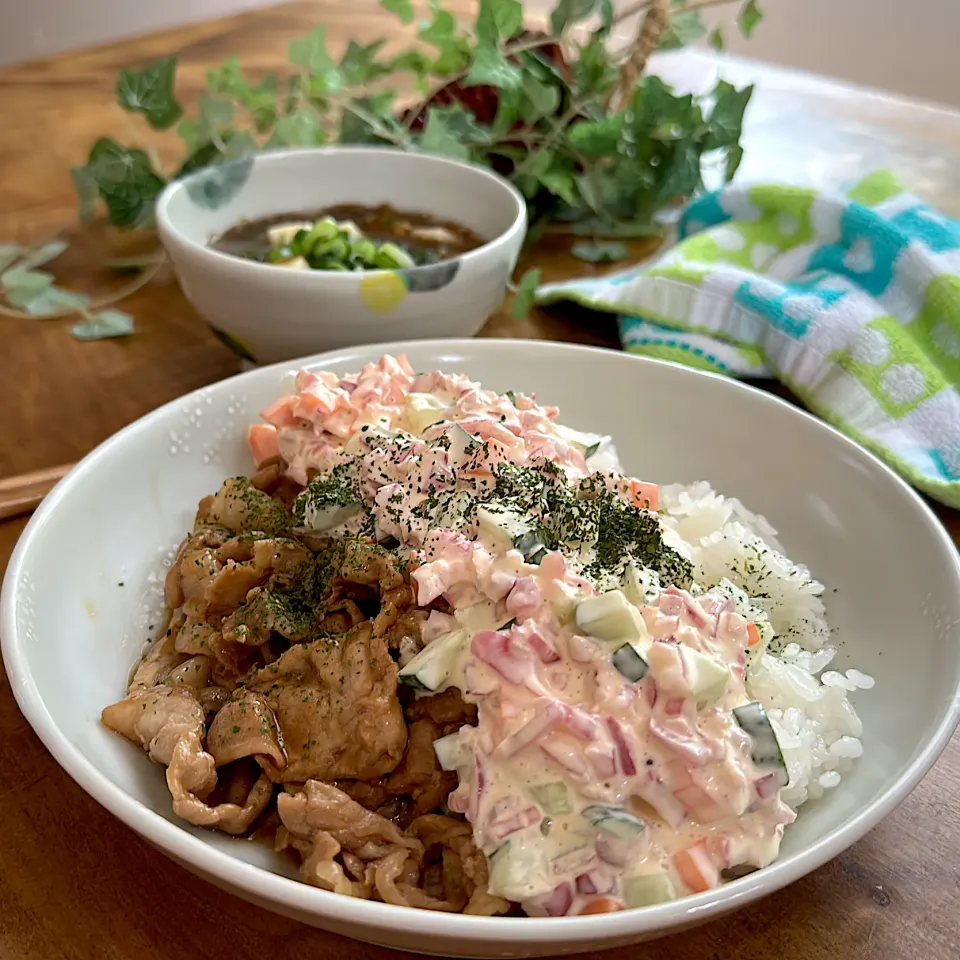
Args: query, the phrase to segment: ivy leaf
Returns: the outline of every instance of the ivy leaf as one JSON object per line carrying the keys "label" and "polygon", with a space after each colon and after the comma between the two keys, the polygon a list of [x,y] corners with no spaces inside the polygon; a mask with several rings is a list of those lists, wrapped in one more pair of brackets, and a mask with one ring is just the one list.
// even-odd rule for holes
{"label": "ivy leaf", "polygon": [[311,146],[325,142],[326,137],[323,133],[319,116],[316,111],[308,104],[304,104],[293,113],[280,119],[277,123],[274,134],[281,144],[292,146]]}
{"label": "ivy leaf", "polygon": [[154,202],[165,186],[164,180],[153,170],[150,159],[143,150],[125,148],[109,138],[101,138],[94,145],[90,153],[85,176],[89,175],[96,184],[100,197],[107,207],[108,221],[113,226],[140,227],[152,226]]}
{"label": "ivy leaf", "polygon": [[632,105],[632,117],[629,125],[635,142],[654,136],[658,139],[672,140],[694,130],[702,121],[702,112],[690,94],[679,96],[657,76],[650,75],[643,78],[635,93]]}
{"label": "ivy leaf", "polygon": [[467,160],[471,157],[469,147],[459,138],[452,133],[441,110],[431,107],[427,114],[427,118],[423,133],[420,139],[420,148],[425,151],[461,160]]}
{"label": "ivy leaf", "polygon": [[753,87],[747,86],[739,90],[726,81],[719,80],[713,92],[714,105],[709,118],[709,130],[705,144],[705,149],[714,149],[732,146],[738,142],[741,135],[744,115],[752,95]]}
{"label": "ivy leaf", "polygon": [[497,48],[501,40],[510,39],[523,29],[523,8],[519,0],[481,0],[475,26],[478,48]]}
{"label": "ivy leaf", "polygon": [[294,65],[311,73],[317,74],[334,67],[334,62],[327,49],[326,42],[326,27],[318,26],[306,36],[292,40],[289,45],[288,59]]}
{"label": "ivy leaf", "polygon": [[444,76],[460,72],[470,60],[473,48],[469,39],[458,32],[458,21],[450,11],[445,10],[436,3],[431,3],[432,19],[419,29],[418,36],[421,41],[435,48],[438,52],[438,57],[427,68],[437,74]]}
{"label": "ivy leaf", "polygon": [[14,267],[0,275],[0,281],[6,301],[10,306],[20,309],[25,309],[31,301],[53,285],[54,277],[47,272],[31,270]]}
{"label": "ivy leaf", "polygon": [[[212,98],[202,93],[199,98],[200,116],[199,128],[205,133],[209,131],[218,132],[230,125],[234,117],[234,104],[228,100]],[[178,133],[183,125],[178,126]]]}
{"label": "ivy leaf", "polygon": [[572,172],[560,169],[551,169],[540,175],[539,181],[550,193],[564,201],[569,206],[577,205],[576,182]]}
{"label": "ivy leaf", "polygon": [[711,31],[708,37],[708,43],[715,51],[722,52],[725,48],[725,40],[722,28],[718,27]]}
{"label": "ivy leaf", "polygon": [[414,19],[414,12],[411,0],[380,0],[380,5],[383,9],[396,15],[402,24],[407,25],[411,24]]}
{"label": "ivy leaf", "polygon": [[142,114],[154,130],[165,130],[172,126],[182,115],[182,108],[174,97],[173,84],[176,67],[176,57],[170,57],[158,61],[141,71],[126,69],[120,72],[116,89],[116,98],[120,106],[128,111]]}
{"label": "ivy leaf", "polygon": [[690,139],[676,143],[662,175],[662,179],[657,192],[659,197],[663,200],[688,197],[699,187],[702,181],[700,152],[696,143]]}
{"label": "ivy leaf", "polygon": [[579,55],[571,66],[573,77],[573,86],[579,98],[586,100],[595,99],[602,100],[619,77],[619,70],[611,60],[609,52],[602,36],[597,36],[586,45],[580,48]]}
{"label": "ivy leaf", "polygon": [[616,114],[597,120],[584,120],[572,125],[567,132],[566,140],[575,151],[589,158],[609,156],[615,154],[623,134],[624,114]]}
{"label": "ivy leaf", "polygon": [[522,98],[520,102],[520,113],[525,121],[532,122],[545,117],[551,117],[557,112],[561,98],[559,90],[555,86],[542,82],[537,78],[527,75],[522,81]]}
{"label": "ivy leaf", "polygon": [[517,284],[511,308],[511,315],[516,319],[523,319],[533,306],[535,293],[541,282],[541,272],[539,267],[526,271]]}
{"label": "ivy leaf", "polygon": [[437,6],[433,11],[432,19],[420,27],[418,31],[418,36],[420,40],[439,49],[443,49],[457,34],[457,20],[452,13]]}
{"label": "ivy leaf", "polygon": [[522,76],[519,69],[508,62],[499,47],[479,47],[469,72],[463,82],[464,87],[486,85],[506,89],[518,89],[522,83]]}
{"label": "ivy leaf", "polygon": [[20,256],[26,252],[26,248],[16,244],[0,244],[0,275],[12,264],[17,261]]}
{"label": "ivy leaf", "polygon": [[738,15],[738,25],[741,33],[744,38],[749,39],[758,25],[763,20],[763,14],[756,0],[749,0],[741,9]]}
{"label": "ivy leaf", "polygon": [[739,167],[743,157],[744,150],[738,143],[729,147],[726,154],[725,177],[726,182],[730,182],[733,178]]}
{"label": "ivy leaf", "polygon": [[267,73],[259,85],[251,85],[243,75],[237,56],[232,56],[219,68],[208,71],[207,78],[207,90],[209,94],[226,97],[238,103],[250,112],[257,130],[262,132],[271,127],[276,118],[276,100],[277,78],[275,73]]}
{"label": "ivy leaf", "polygon": [[237,55],[233,55],[218,68],[210,69],[207,74],[207,91],[212,94],[225,96],[240,100],[246,97],[250,90],[250,86],[242,72]]}
{"label": "ivy leaf", "polygon": [[[392,105],[396,95],[391,92],[385,92],[347,102],[343,110],[337,142],[348,144],[380,144],[393,142],[383,132],[392,132],[399,136],[403,134],[403,130],[392,114]],[[369,119],[378,119],[377,125],[373,125]],[[349,109],[351,105],[355,107],[356,111]]]}
{"label": "ivy leaf", "polygon": [[173,178],[178,179],[198,170],[221,161],[222,155],[219,145],[206,141],[190,154]]}
{"label": "ivy leaf", "polygon": [[413,73],[421,84],[431,68],[432,62],[421,50],[411,49],[400,54],[391,61],[389,65],[391,72],[406,72]]}
{"label": "ivy leaf", "polygon": [[82,293],[68,291],[49,286],[24,305],[23,309],[29,314],[42,318],[52,315],[58,315],[68,311],[73,312],[85,308],[89,302],[89,296]]}
{"label": "ivy leaf", "polygon": [[594,264],[611,263],[626,259],[628,255],[628,247],[622,242],[580,242],[573,245],[571,249],[572,255],[583,261]]}
{"label": "ivy leaf", "polygon": [[90,316],[83,322],[74,326],[71,331],[73,336],[80,340],[94,340],[131,335],[134,331],[134,320],[129,314],[116,310],[104,310]]}
{"label": "ivy leaf", "polygon": [[24,255],[17,265],[17,270],[31,270],[36,267],[41,266],[59,257],[68,247],[68,243],[64,241],[52,241],[30,251],[24,251]]}
{"label": "ivy leaf", "polygon": [[202,124],[197,119],[188,117],[181,121],[177,128],[177,133],[183,141],[187,149],[191,154],[209,141],[209,137]]}
{"label": "ivy leaf", "polygon": [[392,66],[376,62],[376,57],[386,42],[385,38],[364,46],[351,40],[339,64],[339,69],[342,74],[347,85],[356,86],[361,86],[379,78],[391,72]]}
{"label": "ivy leaf", "polygon": [[699,10],[683,10],[671,14],[668,24],[660,37],[659,48],[665,50],[674,49],[688,45],[699,39],[707,33],[707,29],[702,20]]}
{"label": "ivy leaf", "polygon": [[601,21],[600,32],[601,38],[608,36],[613,27],[614,11],[612,0],[600,0],[599,7]]}
{"label": "ivy leaf", "polygon": [[571,25],[585,19],[591,15],[598,6],[598,0],[558,0],[557,4],[551,14],[550,19],[551,34],[558,37]]}
{"label": "ivy leaf", "polygon": [[248,157],[257,151],[257,144],[252,135],[246,131],[239,133],[231,133],[225,143],[225,148],[222,152],[222,159],[225,164]]}

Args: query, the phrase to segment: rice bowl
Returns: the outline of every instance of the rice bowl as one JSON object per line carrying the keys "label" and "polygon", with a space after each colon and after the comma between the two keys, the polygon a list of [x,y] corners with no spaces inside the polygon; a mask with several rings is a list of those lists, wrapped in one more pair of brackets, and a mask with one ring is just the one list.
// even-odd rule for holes
{"label": "rice bowl", "polygon": [[[838,593],[829,604],[830,621],[840,628],[841,647],[832,664],[818,586],[804,569],[770,554],[759,574],[775,585],[768,613],[783,641],[773,669],[755,672],[750,695],[765,702],[791,775],[782,800],[803,810],[799,821],[787,829],[781,861],[720,890],[604,918],[507,920],[434,916],[426,927],[408,910],[399,931],[390,906],[332,896],[257,872],[258,893],[249,885],[243,859],[273,870],[268,851],[234,851],[236,841],[191,835],[161,820],[140,821],[137,827],[182,861],[277,909],[282,888],[283,911],[331,928],[402,947],[419,945],[430,934],[429,949],[465,955],[527,954],[630,942],[718,913],[779,886],[841,849],[901,798],[932,761],[955,722],[957,665],[955,646],[945,642],[955,622],[956,558],[918,500],[868,456],[810,419],[736,385],[656,364],[574,348],[531,344],[528,354],[543,358],[542,368],[507,359],[515,344],[476,343],[410,350],[416,366],[462,369],[497,390],[534,388],[546,401],[559,401],[577,427],[612,433],[631,472],[659,481],[663,522],[707,588],[751,554],[757,534],[775,551],[769,527],[734,501],[721,499],[695,480],[699,475],[768,516],[780,528],[787,555],[801,558]],[[73,737],[77,744],[57,754],[93,794],[131,820],[122,794],[138,793],[158,812],[170,804],[138,772],[145,761],[98,728],[81,721]],[[172,543],[187,521],[186,498],[199,499],[229,474],[242,471],[241,447],[224,447],[222,422],[199,431],[204,438],[184,483],[153,457],[160,482],[147,518],[156,542]],[[664,440],[684,430],[685,411],[697,411],[700,437],[708,437],[721,406],[724,418],[749,418],[771,457],[770,482],[761,483],[717,456],[710,443],[672,445]],[[677,402],[661,416],[644,424],[642,443],[621,429],[630,421],[604,406],[599,384],[616,382],[625,391],[641,369],[645,380],[636,388],[647,403],[666,389]],[[122,640],[99,665],[108,676],[81,708],[89,715],[123,688],[122,651],[130,662],[143,637],[136,639],[138,618],[129,608],[114,633]],[[42,601],[28,607],[6,581],[4,637],[7,668],[17,671],[21,649],[10,637],[22,637],[30,615],[44,617]],[[282,371],[255,371],[262,382],[253,399],[234,387],[213,398],[221,422],[228,406],[239,404],[247,422],[278,393]],[[927,597],[923,606],[879,616],[872,586],[893,571],[903,580],[907,597],[922,583]],[[916,570],[889,551],[848,547],[851,531],[869,540],[871,510],[881,509],[887,519],[881,540],[901,543],[911,557],[930,557]],[[811,505],[788,484],[798,456],[806,457],[819,443],[828,451]],[[895,724],[878,702],[894,683],[932,692],[905,723]],[[913,677],[883,623],[899,615],[917,638],[909,656]],[[186,412],[203,408],[210,393],[157,413],[168,417],[153,435],[167,437]],[[85,595],[99,609],[109,609],[112,595],[82,576],[76,588],[78,611]],[[125,578],[135,583],[156,572],[155,562],[127,551]],[[29,683],[20,698],[44,735],[43,713],[74,709],[44,696],[41,714],[33,712]],[[201,462],[218,432],[229,464]],[[85,770],[92,761],[118,785],[101,784]],[[33,524],[33,549],[43,541],[43,510]],[[356,369],[357,353],[336,359],[338,371]],[[844,469],[860,478],[856,493],[842,480]],[[860,563],[856,576],[848,575],[851,548]],[[116,558],[106,557],[107,580],[116,575]],[[79,622],[80,633],[103,629],[102,619],[95,629]],[[56,509],[63,487],[44,509]],[[846,704],[852,700],[864,723],[859,721]],[[11,570],[24,561],[22,544]],[[58,529],[71,541],[70,523]],[[814,695],[810,676],[820,674]],[[901,759],[891,766],[890,749]],[[684,486],[661,485],[675,478]],[[72,524],[88,522],[74,513]]]}

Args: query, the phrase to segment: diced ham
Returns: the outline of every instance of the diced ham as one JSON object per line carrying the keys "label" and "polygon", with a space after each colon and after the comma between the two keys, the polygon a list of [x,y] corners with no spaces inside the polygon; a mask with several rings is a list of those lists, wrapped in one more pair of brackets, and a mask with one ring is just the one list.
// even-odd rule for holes
{"label": "diced ham", "polygon": [[492,668],[509,682],[517,684],[523,683],[533,672],[534,666],[531,654],[518,644],[512,644],[509,632],[503,631],[484,630],[475,634],[471,642],[471,650],[474,655]]}

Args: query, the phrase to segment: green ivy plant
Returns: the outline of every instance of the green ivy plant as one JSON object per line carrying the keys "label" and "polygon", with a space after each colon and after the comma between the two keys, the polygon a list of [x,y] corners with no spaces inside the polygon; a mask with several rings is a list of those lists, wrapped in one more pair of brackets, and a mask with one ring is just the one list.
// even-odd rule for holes
{"label": "green ivy plant", "polygon": [[134,321],[130,315],[110,307],[118,300],[128,295],[151,279],[160,262],[154,258],[153,269],[142,274],[122,291],[96,303],[88,294],[60,288],[51,273],[38,269],[61,255],[67,247],[66,241],[56,240],[29,247],[15,244],[0,244],[0,315],[20,318],[27,317],[47,319],[78,315],[83,319],[72,327],[73,336],[82,341],[129,335],[134,332]]}
{"label": "green ivy plant", "polygon": [[[71,170],[83,221],[104,211],[109,224],[122,228],[152,227],[155,201],[168,181],[193,171],[274,148],[343,144],[377,144],[443,155],[490,166],[511,180],[527,199],[533,240],[548,230],[578,237],[571,251],[587,262],[612,262],[627,256],[624,240],[658,232],[660,211],[700,189],[704,156],[718,156],[729,181],[742,159],[741,125],[753,88],[738,88],[721,80],[707,96],[678,95],[658,77],[641,73],[648,51],[638,48],[648,36],[646,24],[634,45],[614,53],[608,40],[616,23],[640,12],[657,28],[649,35],[660,50],[679,47],[705,37],[715,49],[723,49],[723,28],[708,30],[701,17],[701,8],[726,4],[734,8],[740,32],[749,37],[762,16],[755,0],[644,0],[615,14],[610,0],[557,0],[546,33],[525,31],[520,0],[481,0],[474,24],[465,25],[439,0],[429,0],[428,15],[415,25],[415,38],[407,49],[387,55],[385,38],[366,45],[352,41],[338,58],[330,52],[323,26],[289,44],[290,71],[251,79],[234,56],[208,74],[206,88],[189,114],[175,96],[176,60],[168,57],[140,70],[122,70],[115,90],[118,104],[158,132],[175,128],[183,145],[183,157],[170,168],[161,168],[150,149],[102,137],[92,145],[86,163]],[[518,313],[528,309],[539,276],[531,272],[517,283],[515,301]],[[416,19],[411,0],[380,0],[408,28]]]}

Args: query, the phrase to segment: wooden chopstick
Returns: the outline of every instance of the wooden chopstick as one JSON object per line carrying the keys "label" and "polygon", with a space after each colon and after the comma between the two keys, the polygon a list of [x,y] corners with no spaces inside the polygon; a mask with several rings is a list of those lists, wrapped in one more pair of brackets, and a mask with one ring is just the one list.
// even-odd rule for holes
{"label": "wooden chopstick", "polygon": [[7,519],[32,512],[63,476],[73,468],[74,464],[65,464],[7,478],[0,479],[0,519]]}

